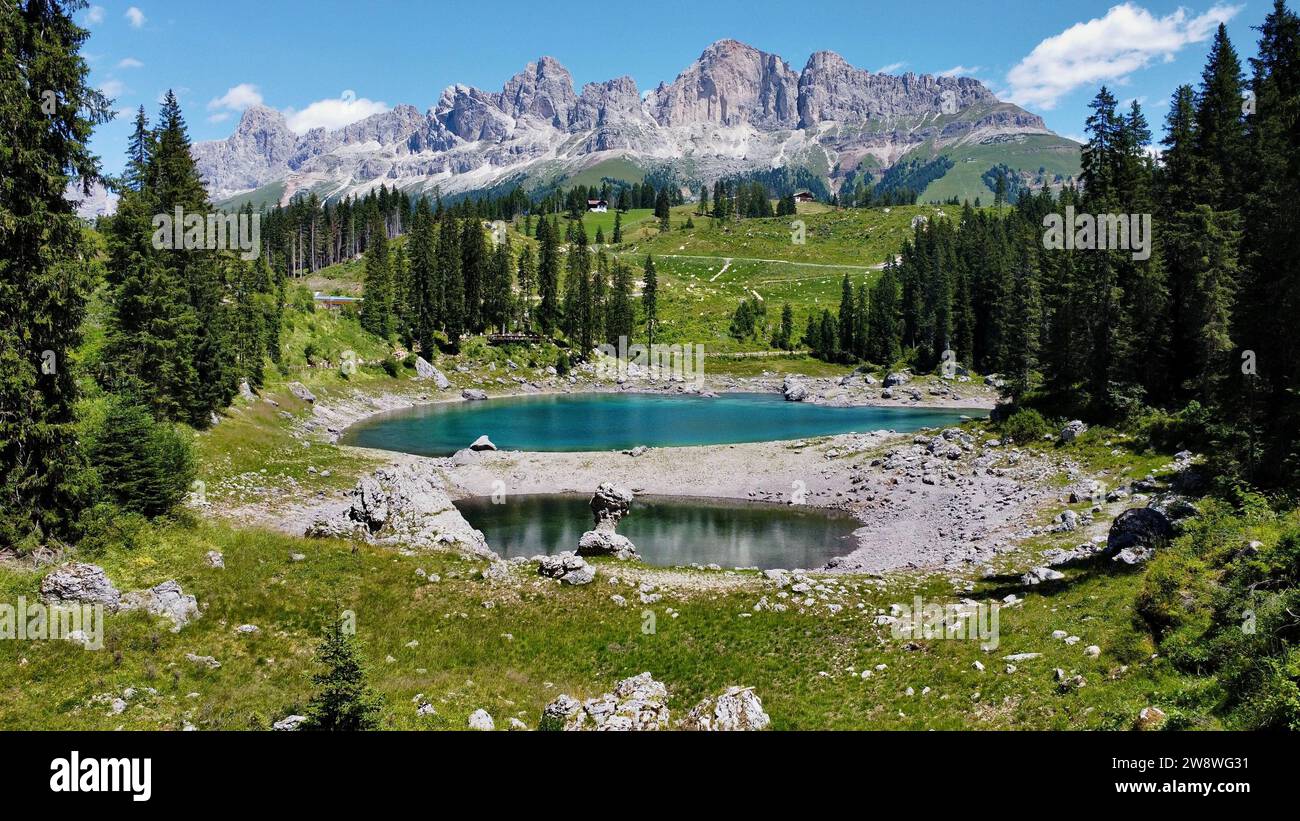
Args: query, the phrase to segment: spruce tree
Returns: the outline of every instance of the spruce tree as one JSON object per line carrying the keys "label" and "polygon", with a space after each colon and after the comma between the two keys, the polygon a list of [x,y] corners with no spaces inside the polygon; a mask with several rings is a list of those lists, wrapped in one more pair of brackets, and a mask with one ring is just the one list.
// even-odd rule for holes
{"label": "spruce tree", "polygon": [[377,215],[372,218],[370,228],[370,241],[365,253],[364,289],[360,317],[362,327],[374,334],[386,339],[392,334],[394,327],[391,302],[392,298],[392,275],[388,242],[385,228]]}
{"label": "spruce tree", "polygon": [[533,288],[537,278],[537,270],[531,245],[525,245],[520,255],[518,263],[518,288],[519,292],[518,307],[518,319],[520,327],[526,331],[530,331],[532,326],[532,302]]}
{"label": "spruce tree", "polygon": [[443,289],[440,301],[441,313],[441,326],[452,346],[457,347],[466,327],[464,285],[461,271],[461,254],[459,246],[460,233],[455,219],[449,213],[443,215],[440,225],[436,272]]}
{"label": "spruce tree", "polygon": [[[98,163],[88,147],[93,127],[110,119],[110,103],[88,84],[88,67],[79,52],[89,33],[70,19],[75,6],[33,0],[6,4],[0,15],[0,41],[4,55],[0,72],[0,546],[34,546],[49,539],[65,539],[75,535],[75,521],[89,499],[85,458],[76,435],[73,412],[77,396],[77,376],[71,354],[80,343],[86,303],[94,285],[93,250],[85,244],[82,227],[64,193],[69,181],[79,178],[84,195],[100,177]],[[43,92],[54,92],[52,113],[45,113]]]}
{"label": "spruce tree", "polygon": [[647,330],[648,344],[653,349],[655,331],[658,323],[657,308],[657,275],[652,257],[647,255],[643,271],[643,280],[642,303]]}
{"label": "spruce tree", "polygon": [[551,335],[560,323],[558,244],[554,224],[543,218],[539,221],[538,230],[539,249],[538,254],[538,286],[540,298],[537,317],[539,328],[544,335]]}
{"label": "spruce tree", "polygon": [[305,729],[328,731],[362,731],[378,729],[382,698],[371,690],[366,681],[366,671],[354,636],[346,630],[342,621],[337,620],[324,630],[322,640],[315,653],[315,661],[322,669],[311,676],[315,689],[306,709]]}

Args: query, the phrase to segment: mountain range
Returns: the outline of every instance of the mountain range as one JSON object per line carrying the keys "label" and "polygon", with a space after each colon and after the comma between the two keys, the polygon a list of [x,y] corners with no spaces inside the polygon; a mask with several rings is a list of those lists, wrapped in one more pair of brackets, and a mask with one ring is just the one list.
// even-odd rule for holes
{"label": "mountain range", "polygon": [[991,197],[987,173],[999,167],[1019,175],[1018,186],[1058,185],[1078,173],[1079,144],[1053,134],[1037,115],[999,99],[978,80],[965,77],[874,73],[853,67],[835,52],[817,51],[798,72],[781,58],[732,39],[713,43],[673,81],[642,94],[629,76],[588,84],[576,92],[570,72],[554,58],[542,57],[509,79],[499,92],[450,85],[427,113],[405,104],[334,130],[319,128],[295,135],[281,112],[261,105],[248,108],[230,138],[194,144],[193,155],[215,201],[230,204],[283,202],[310,191],[327,200],[364,192],[383,183],[416,194],[437,192],[446,196],[518,185],[526,190],[605,179],[632,181],[651,173],[691,186],[726,176],[778,168],[801,169],[833,191],[881,176],[902,162],[928,163],[944,155],[938,179],[925,178],[925,199]]}

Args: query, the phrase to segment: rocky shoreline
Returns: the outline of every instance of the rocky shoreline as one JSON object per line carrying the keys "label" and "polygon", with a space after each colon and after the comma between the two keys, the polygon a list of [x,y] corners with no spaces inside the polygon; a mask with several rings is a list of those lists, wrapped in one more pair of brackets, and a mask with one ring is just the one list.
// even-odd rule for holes
{"label": "rocky shoreline", "polygon": [[[395,474],[433,477],[443,504],[435,504],[447,537],[417,526],[423,547],[455,543],[479,556],[491,550],[450,504],[453,499],[497,494],[590,493],[600,484],[613,481],[640,495],[700,497],[843,509],[860,519],[856,548],[823,570],[877,573],[899,570],[971,567],[989,561],[1013,542],[1056,491],[1046,480],[1063,469],[1057,461],[1006,447],[988,437],[979,443],[955,427],[939,434],[913,435],[884,430],[800,440],[674,448],[639,448],[629,451],[554,453],[465,449],[450,457],[435,458],[360,449],[387,464],[360,481],[389,481]],[[883,400],[884,387],[868,374],[858,372],[839,379],[773,376],[711,380],[704,386],[673,381],[612,383],[580,374],[569,378],[552,377],[522,393],[626,392],[691,393],[714,391],[782,392],[789,398],[792,383],[799,387],[798,401],[843,405],[966,407],[979,411],[993,405],[992,387],[974,395],[947,379],[932,384],[924,391],[908,377],[909,393]],[[411,391],[311,399],[312,417],[295,425],[295,437],[337,442],[347,427],[375,415],[438,402],[471,401],[487,394],[471,388],[436,391],[418,383]],[[340,498],[280,499],[275,512],[239,510],[236,515],[286,532],[326,534],[359,528],[369,513],[356,488]],[[523,395],[517,389],[499,396]]]}

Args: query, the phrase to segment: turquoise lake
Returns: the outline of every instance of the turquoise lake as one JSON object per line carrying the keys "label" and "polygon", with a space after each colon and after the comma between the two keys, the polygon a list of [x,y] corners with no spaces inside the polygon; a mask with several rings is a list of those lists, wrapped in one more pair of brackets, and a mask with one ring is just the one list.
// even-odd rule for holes
{"label": "turquoise lake", "polygon": [[[736,501],[678,497],[637,496],[630,512],[617,526],[617,531],[631,540],[646,563],[659,566],[718,564],[722,567],[795,568],[816,569],[835,556],[851,552],[856,545],[851,535],[860,525],[852,515],[843,511]],[[525,557],[575,550],[582,533],[593,526],[588,496],[564,494],[506,496],[500,505],[481,497],[454,502],[469,523],[483,532],[490,547],[504,558]]]}
{"label": "turquoise lake", "polygon": [[983,416],[983,410],[871,407],[833,407],[786,401],[777,393],[728,393],[715,398],[629,393],[585,393],[581,394],[540,395],[433,404],[372,417],[347,429],[341,440],[344,444],[431,456],[448,456],[486,434],[499,449],[552,452],[618,450],[637,446],[672,447],[771,441],[885,429],[901,432],[958,424],[964,416]]}

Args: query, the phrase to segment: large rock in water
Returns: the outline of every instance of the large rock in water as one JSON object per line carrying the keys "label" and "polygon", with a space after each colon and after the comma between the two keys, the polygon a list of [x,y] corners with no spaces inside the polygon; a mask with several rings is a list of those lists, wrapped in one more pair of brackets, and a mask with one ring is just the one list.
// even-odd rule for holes
{"label": "large rock in water", "polygon": [[613,556],[624,560],[637,558],[638,554],[634,544],[626,537],[611,530],[602,530],[586,531],[580,539],[577,552],[579,556]]}
{"label": "large rock in water", "polygon": [[446,389],[450,387],[450,383],[446,376],[438,369],[421,356],[417,356],[415,363],[416,374],[419,379],[430,379],[434,380],[436,387],[441,390]]}
{"label": "large rock in water", "polygon": [[568,731],[638,731],[667,729],[669,720],[666,686],[655,680],[648,671],[620,681],[614,691],[581,703],[569,696],[562,694],[544,708],[539,728]]}
{"label": "large rock in water", "polygon": [[68,606],[86,604],[99,604],[112,611],[116,611],[121,603],[121,594],[110,581],[102,567],[88,563],[70,562],[58,567],[43,578],[40,587],[40,598],[45,604],[53,606]]}
{"label": "large rock in water", "polygon": [[764,711],[760,700],[751,687],[732,686],[715,698],[706,698],[696,705],[679,724],[680,729],[703,731],[755,731],[770,727],[770,718]]}
{"label": "large rock in water", "polygon": [[621,559],[633,559],[638,555],[635,547],[631,541],[615,532],[616,525],[629,511],[634,497],[631,491],[607,482],[598,487],[590,502],[596,528],[583,534],[578,545],[578,556],[615,556]]}
{"label": "large rock in water", "polygon": [[604,482],[599,485],[590,501],[590,507],[592,511],[595,525],[598,529],[605,528],[613,530],[621,519],[630,511],[630,507],[634,497],[631,491],[608,482]]}
{"label": "large rock in water", "polygon": [[471,526],[454,506],[444,488],[442,480],[436,472],[420,465],[401,465],[377,469],[372,475],[361,479],[350,493],[351,503],[346,510],[318,519],[307,528],[305,535],[315,537],[358,538],[375,544],[424,548],[454,546],[473,555],[490,558],[498,558],[487,546],[482,533]]}
{"label": "large rock in water", "polygon": [[1156,508],[1129,508],[1115,518],[1109,530],[1107,541],[1107,551],[1113,553],[1118,553],[1126,549],[1135,548],[1154,549],[1173,535],[1173,529],[1168,518]]}

